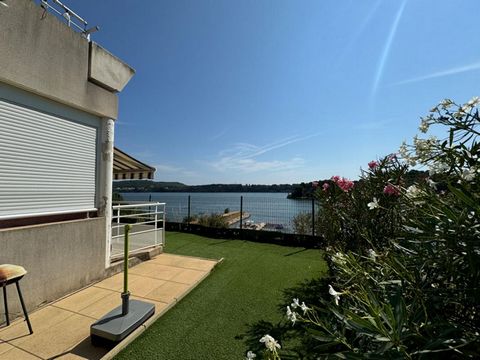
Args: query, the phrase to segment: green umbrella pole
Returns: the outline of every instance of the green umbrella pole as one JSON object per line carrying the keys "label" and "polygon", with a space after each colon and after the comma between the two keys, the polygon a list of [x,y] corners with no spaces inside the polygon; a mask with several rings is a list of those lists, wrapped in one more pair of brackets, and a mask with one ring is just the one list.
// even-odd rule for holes
{"label": "green umbrella pole", "polygon": [[124,228],[124,277],[123,292],[121,296],[122,298],[122,314],[125,315],[129,312],[129,302],[128,281],[128,271],[129,249],[129,233],[131,229],[131,225],[127,224]]}

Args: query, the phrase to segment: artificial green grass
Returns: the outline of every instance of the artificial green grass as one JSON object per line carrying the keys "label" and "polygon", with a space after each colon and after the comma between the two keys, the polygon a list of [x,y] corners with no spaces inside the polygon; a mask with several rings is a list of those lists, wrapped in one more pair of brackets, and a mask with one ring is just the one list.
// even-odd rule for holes
{"label": "artificial green grass", "polygon": [[176,254],[216,259],[225,258],[201,284],[157,321],[138,338],[116,357],[116,359],[166,359],[199,360],[244,358],[245,348],[243,341],[235,338],[247,331],[248,325],[260,320],[276,322],[283,316],[277,308],[282,298],[282,290],[295,285],[304,280],[321,276],[326,270],[326,264],[323,260],[321,251],[236,240],[217,240],[189,234],[167,232],[165,252]]}

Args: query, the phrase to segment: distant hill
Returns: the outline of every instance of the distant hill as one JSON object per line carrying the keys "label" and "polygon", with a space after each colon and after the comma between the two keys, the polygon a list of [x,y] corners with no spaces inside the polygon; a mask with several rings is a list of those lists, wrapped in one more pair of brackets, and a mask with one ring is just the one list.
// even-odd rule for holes
{"label": "distant hill", "polygon": [[123,181],[113,181],[113,191],[116,192],[279,192],[290,193],[298,185],[294,184],[255,185],[229,184],[189,185],[178,182],[161,182],[145,180],[127,180]]}

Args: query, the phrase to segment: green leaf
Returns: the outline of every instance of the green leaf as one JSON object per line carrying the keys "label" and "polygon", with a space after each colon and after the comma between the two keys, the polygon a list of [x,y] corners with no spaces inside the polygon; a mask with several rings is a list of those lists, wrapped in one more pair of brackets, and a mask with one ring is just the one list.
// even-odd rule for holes
{"label": "green leaf", "polygon": [[467,195],[464,191],[455,187],[448,183],[448,187],[451,192],[459,199],[465,204],[473,208],[479,207],[476,201],[470,196],[469,197],[470,194]]}

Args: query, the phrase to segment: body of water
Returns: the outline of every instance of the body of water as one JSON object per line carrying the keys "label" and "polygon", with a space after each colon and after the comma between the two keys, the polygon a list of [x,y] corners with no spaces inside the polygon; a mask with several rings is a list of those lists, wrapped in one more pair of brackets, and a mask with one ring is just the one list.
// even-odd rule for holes
{"label": "body of water", "polygon": [[[145,201],[162,202],[166,203],[166,215],[167,221],[180,222],[188,215],[188,197],[190,194],[190,215],[200,215],[216,213],[221,215],[227,208],[231,211],[240,211],[240,198],[243,196],[243,211],[251,215],[247,220],[256,223],[263,223],[282,226],[286,232],[292,232],[292,221],[295,216],[300,213],[312,213],[312,202],[309,200],[295,200],[287,199],[287,193],[196,193],[162,192],[160,193],[120,193],[125,201]],[[238,226],[238,224],[232,226]]]}

